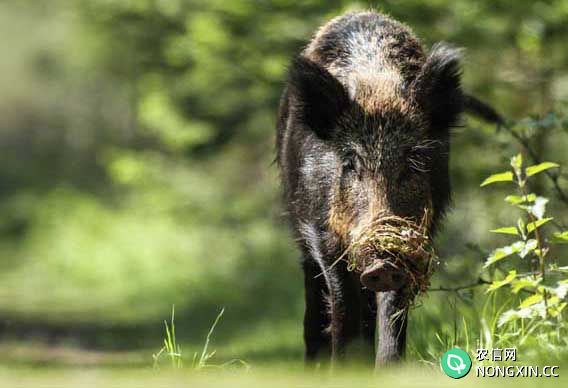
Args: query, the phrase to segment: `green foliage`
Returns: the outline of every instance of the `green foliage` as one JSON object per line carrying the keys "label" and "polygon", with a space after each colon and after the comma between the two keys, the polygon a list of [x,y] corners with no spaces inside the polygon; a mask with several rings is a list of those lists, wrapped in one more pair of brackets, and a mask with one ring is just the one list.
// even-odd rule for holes
{"label": "green foliage", "polygon": [[492,175],[484,180],[481,185],[481,187],[486,186],[493,183],[502,182],[509,182],[513,181],[513,173],[509,171],[510,172],[505,172]]}
{"label": "green foliage", "polygon": [[[565,342],[563,336],[567,329],[563,316],[563,311],[568,303],[567,294],[568,277],[557,267],[549,256],[551,240],[541,228],[553,220],[553,217],[545,217],[545,206],[548,200],[531,193],[527,195],[527,188],[530,178],[549,169],[559,167],[557,163],[545,162],[525,168],[522,155],[519,154],[511,159],[512,171],[507,173],[515,177],[514,183],[517,189],[517,194],[507,196],[505,200],[513,207],[521,210],[522,216],[517,219],[517,226],[501,228],[491,231],[516,236],[520,238],[512,244],[495,250],[487,259],[484,266],[485,268],[508,262],[513,268],[504,279],[493,281],[486,291],[493,294],[507,286],[512,294],[517,295],[522,294],[521,300],[516,307],[503,312],[499,315],[498,326],[507,326],[504,333],[517,327],[517,321],[521,321],[521,327],[527,327],[525,336],[545,336],[551,345],[564,346]],[[484,183],[489,184],[499,181],[490,177]],[[528,266],[528,272],[522,271]],[[566,232],[557,232],[561,235]]]}
{"label": "green foliage", "polygon": [[532,176],[549,169],[553,168],[557,168],[560,166],[556,163],[549,162],[545,162],[537,165],[531,166],[526,168],[525,172],[527,177],[528,177]]}

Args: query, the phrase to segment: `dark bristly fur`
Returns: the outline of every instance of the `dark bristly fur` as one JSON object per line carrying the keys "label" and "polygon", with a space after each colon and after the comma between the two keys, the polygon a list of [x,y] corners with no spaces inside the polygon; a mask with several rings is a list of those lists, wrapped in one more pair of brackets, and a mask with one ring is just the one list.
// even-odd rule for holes
{"label": "dark bristly fur", "polygon": [[290,69],[289,82],[289,89],[297,98],[295,105],[298,109],[298,118],[304,122],[307,126],[314,129],[320,137],[326,138],[330,135],[324,130],[333,126],[335,119],[349,106],[349,98],[344,88],[326,69],[303,57],[299,56],[294,60]]}
{"label": "dark bristly fur", "polygon": [[[302,252],[306,292],[304,335],[308,361],[327,354],[334,358],[343,355],[348,344],[359,337],[366,341],[370,352],[374,351],[374,331],[377,317],[380,339],[376,359],[379,364],[400,359],[403,355],[406,335],[406,309],[413,296],[408,285],[396,283],[392,258],[412,260],[409,250],[401,247],[389,257],[372,245],[374,229],[398,219],[405,225],[415,225],[426,219],[425,233],[432,238],[450,201],[449,158],[449,128],[457,124],[464,109],[491,116],[490,111],[462,93],[460,79],[460,51],[443,44],[436,44],[427,55],[410,29],[402,24],[376,12],[348,13],[332,20],[320,28],[302,53],[292,61],[288,82],[281,99],[277,129],[277,160],[281,173],[285,201],[295,237]],[[365,263],[391,264],[368,266],[384,276],[387,267],[392,277],[386,292],[375,292],[362,286],[363,276],[349,269],[341,258],[354,245]],[[385,289],[382,278],[368,276],[364,279],[378,279],[375,290]]]}

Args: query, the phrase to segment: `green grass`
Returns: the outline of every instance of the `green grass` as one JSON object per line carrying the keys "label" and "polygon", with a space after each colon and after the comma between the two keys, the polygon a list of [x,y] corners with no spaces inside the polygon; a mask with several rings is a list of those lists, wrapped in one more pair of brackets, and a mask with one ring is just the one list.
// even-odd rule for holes
{"label": "green grass", "polygon": [[[177,343],[175,327],[175,304],[172,308],[171,319],[170,323],[164,320],[165,328],[165,338],[163,339],[164,345],[157,353],[152,355],[154,362],[154,368],[159,368],[159,365],[162,355],[166,356],[170,359],[172,367],[177,368],[182,368],[182,353],[181,346]],[[207,349],[208,340],[204,349],[204,353],[200,359],[204,359]],[[219,318],[223,314],[223,309],[218,317]],[[196,359],[197,353],[195,353],[194,360]],[[214,322],[216,326],[218,319]]]}
{"label": "green grass", "polygon": [[[307,370],[302,361],[301,327],[295,322],[278,322],[251,326],[249,333],[240,333],[227,341],[215,340],[223,329],[222,310],[215,318],[208,331],[203,333],[201,343],[178,343],[177,337],[183,322],[175,322],[175,313],[173,309],[170,321],[165,323],[164,346],[160,356],[153,358],[160,366],[159,370],[152,367],[152,351],[142,349],[132,352],[103,352],[63,346],[50,346],[23,342],[0,345],[0,387],[122,387],[254,387],[373,387],[389,385],[395,387],[452,387],[456,386],[487,387],[531,387],[565,386],[568,374],[563,373],[566,369],[560,366],[560,378],[476,378],[473,369],[468,376],[460,380],[453,380],[441,372],[437,361],[443,352],[457,343],[469,349],[475,348],[478,335],[462,316],[455,337],[442,331],[433,333],[427,352],[420,356],[415,347],[409,349],[408,360],[402,365],[382,369],[375,373],[370,368],[354,363],[347,366],[339,366],[332,373],[326,365]],[[520,353],[518,365],[568,365],[553,357],[529,358]],[[247,361],[247,365],[230,361],[238,357]],[[486,336],[496,335],[488,326]]]}
{"label": "green grass", "polygon": [[[211,340],[217,326],[226,309],[222,308],[210,327],[201,350],[193,353],[193,357],[188,369],[196,371],[207,369],[222,369],[235,366],[241,366],[248,369],[249,365],[244,361],[238,358],[232,359],[223,363],[219,364],[214,363],[213,357],[215,356],[217,350],[209,350]],[[183,368],[183,355],[181,345],[177,343],[175,320],[175,306],[172,306],[172,311],[170,323],[164,320],[165,328],[165,338],[163,339],[164,345],[157,353],[152,355],[154,362],[154,368],[159,370],[161,358],[166,357],[170,360],[172,368],[177,369]]]}
{"label": "green grass", "polygon": [[[412,310],[410,322],[407,361],[401,366],[380,370],[375,377],[369,367],[353,362],[331,373],[325,364],[314,370],[305,370],[303,363],[302,327],[297,319],[251,322],[247,330],[235,331],[224,320],[224,308],[212,319],[207,330],[195,330],[187,318],[177,318],[173,308],[169,321],[164,321],[163,346],[161,350],[142,348],[126,352],[88,350],[67,344],[49,345],[31,342],[0,343],[0,387],[73,386],[166,386],[170,387],[265,386],[377,386],[377,380],[397,386],[452,386],[457,384],[469,386],[538,386],[561,385],[566,379],[561,366],[559,379],[475,378],[473,371],[463,380],[455,381],[442,374],[438,365],[440,356],[451,347],[460,346],[474,356],[476,347],[481,346],[488,348],[520,345],[521,336],[506,336],[492,319],[504,304],[494,294],[478,306],[479,315],[475,317],[462,314],[459,299],[453,301],[448,295],[434,294],[424,300],[425,306]],[[518,365],[567,365],[566,349],[557,352],[550,348],[550,344],[533,342],[518,350]],[[180,340],[180,336],[192,332],[200,340],[189,342]],[[156,340],[161,337],[157,331]]]}

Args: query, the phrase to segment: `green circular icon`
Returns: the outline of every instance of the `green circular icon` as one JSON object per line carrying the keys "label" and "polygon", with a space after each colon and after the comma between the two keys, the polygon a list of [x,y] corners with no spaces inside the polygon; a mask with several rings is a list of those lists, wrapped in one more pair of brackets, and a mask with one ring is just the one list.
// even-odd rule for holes
{"label": "green circular icon", "polygon": [[461,349],[457,348],[453,348],[444,353],[441,359],[441,366],[446,375],[452,378],[457,379],[461,378],[467,375],[471,368],[472,363],[468,353]]}

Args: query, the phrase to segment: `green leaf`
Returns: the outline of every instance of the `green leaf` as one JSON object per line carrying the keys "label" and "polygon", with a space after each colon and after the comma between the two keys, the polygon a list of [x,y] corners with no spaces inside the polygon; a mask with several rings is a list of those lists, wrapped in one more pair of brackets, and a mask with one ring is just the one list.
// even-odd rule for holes
{"label": "green leaf", "polygon": [[524,241],[526,238],[526,226],[524,220],[521,218],[520,217],[517,221],[517,229],[520,233]]}
{"label": "green leaf", "polygon": [[489,287],[486,292],[488,293],[496,290],[507,284],[511,283],[516,277],[517,274],[515,270],[511,270],[505,278],[505,279],[498,281],[494,281]]}
{"label": "green leaf", "polygon": [[533,279],[532,277],[525,277],[525,278],[513,280],[511,284],[513,293],[516,294],[520,291],[525,288],[532,287],[537,287],[540,282],[541,282],[542,278]]}
{"label": "green leaf", "polygon": [[513,173],[510,171],[506,172],[505,172],[492,175],[485,179],[479,187],[483,187],[497,182],[509,182],[513,181]]}
{"label": "green leaf", "polygon": [[527,177],[529,177],[549,169],[554,168],[558,168],[559,164],[551,162],[544,162],[537,165],[534,165],[526,168],[526,173]]}
{"label": "green leaf", "polygon": [[525,196],[510,195],[506,197],[505,196],[505,201],[510,204],[515,205],[527,202],[534,202],[537,196],[533,193],[532,193]]}
{"label": "green leaf", "polygon": [[490,231],[490,232],[495,233],[506,234],[515,235],[519,235],[517,228],[513,226],[509,227],[503,227],[491,230]]}
{"label": "green leaf", "polygon": [[530,233],[534,231],[536,229],[554,219],[551,217],[548,218],[546,218],[538,220],[534,222],[532,222],[527,225],[527,229],[528,233]]}
{"label": "green leaf", "polygon": [[513,244],[505,247],[499,248],[492,252],[490,256],[487,259],[484,265],[484,269],[491,265],[515,253],[519,252],[524,248],[525,244],[523,241],[518,241]]}
{"label": "green leaf", "polygon": [[532,295],[523,300],[519,306],[521,308],[525,308],[533,305],[542,301],[543,299],[543,295],[541,294],[535,294],[533,295]]}
{"label": "green leaf", "polygon": [[553,235],[553,240],[552,242],[560,244],[568,244],[568,231],[563,231],[565,232],[555,232]]}

